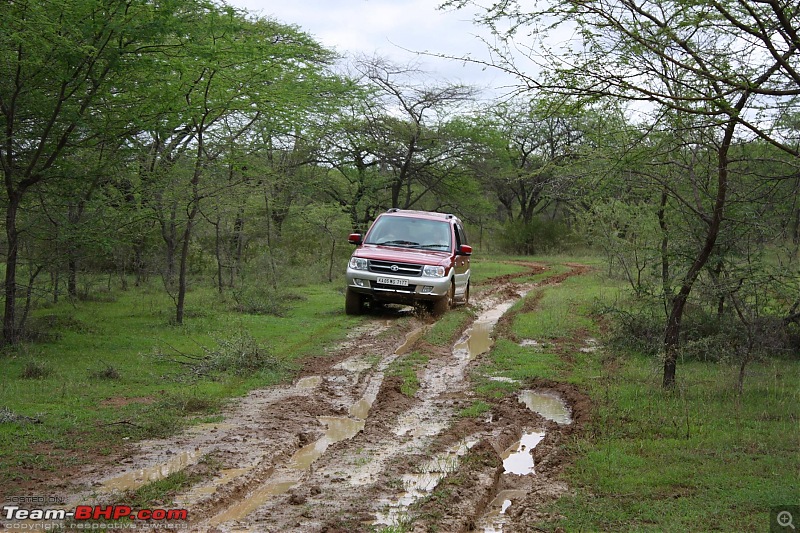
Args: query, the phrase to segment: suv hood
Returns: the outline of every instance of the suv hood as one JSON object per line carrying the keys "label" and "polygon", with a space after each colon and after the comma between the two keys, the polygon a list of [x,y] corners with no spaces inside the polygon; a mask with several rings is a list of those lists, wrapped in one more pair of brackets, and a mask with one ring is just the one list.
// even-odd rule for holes
{"label": "suv hood", "polygon": [[354,251],[353,256],[362,258],[413,264],[441,265],[445,266],[449,265],[449,259],[451,255],[450,251],[432,250],[419,250],[408,248],[363,244],[361,247]]}

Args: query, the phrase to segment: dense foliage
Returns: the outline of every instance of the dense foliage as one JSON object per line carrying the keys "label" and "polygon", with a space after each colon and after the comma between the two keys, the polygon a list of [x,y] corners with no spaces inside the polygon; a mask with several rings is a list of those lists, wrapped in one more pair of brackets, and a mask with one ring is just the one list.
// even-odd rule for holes
{"label": "dense foliage", "polygon": [[[797,9],[787,2],[753,3],[733,0],[718,3],[597,1],[503,2],[489,5],[479,23],[491,25],[506,46],[495,49],[498,66],[519,75],[524,91],[503,102],[484,102],[472,87],[435,80],[422,72],[375,57],[345,61],[296,27],[206,0],[13,0],[0,6],[0,160],[4,182],[5,270],[3,340],[12,344],[24,338],[28,312],[38,301],[88,297],[100,273],[123,288],[156,277],[175,302],[175,322],[184,322],[190,283],[209,283],[232,294],[243,312],[261,312],[273,305],[268,289],[315,279],[335,280],[347,255],[346,233],[364,229],[380,211],[392,207],[453,211],[466,221],[477,248],[532,254],[584,243],[607,253],[611,272],[625,278],[638,296],[664,307],[659,320],[666,355],[665,386],[673,383],[684,311],[695,309],[742,325],[744,348],[737,349],[743,369],[766,326],[793,329],[800,318],[798,251],[800,244],[800,122],[796,108],[800,89]],[[542,50],[533,59],[544,69],[536,74],[517,68],[510,50]],[[577,41],[553,47],[548,32],[569,28]],[[535,36],[543,46],[513,46]]]}

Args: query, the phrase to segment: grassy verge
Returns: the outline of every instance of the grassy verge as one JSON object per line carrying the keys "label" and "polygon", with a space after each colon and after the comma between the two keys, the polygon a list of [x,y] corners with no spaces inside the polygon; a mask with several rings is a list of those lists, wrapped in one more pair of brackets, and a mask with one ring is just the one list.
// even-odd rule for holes
{"label": "grassy verge", "polygon": [[155,288],[108,293],[101,301],[64,303],[37,310],[31,321],[38,341],[26,343],[4,353],[0,378],[0,484],[9,492],[18,484],[30,484],[72,467],[92,462],[132,440],[167,436],[190,423],[212,421],[227,399],[243,394],[252,388],[274,384],[293,378],[301,358],[325,354],[325,348],[343,337],[358,320],[343,313],[343,297],[337,285],[315,285],[297,289],[283,296],[279,314],[243,314],[238,303],[209,289],[192,290],[187,299],[188,318],[183,326],[171,325],[173,308],[168,297]]}
{"label": "grassy verge", "polygon": [[800,394],[797,387],[800,370],[798,362],[774,360],[753,365],[741,399],[735,392],[735,370],[710,363],[685,363],[680,369],[680,389],[669,393],[662,391],[657,367],[650,358],[633,355],[607,360],[614,369],[589,387],[599,406],[593,431],[594,437],[573,443],[576,461],[569,473],[569,481],[576,490],[573,496],[563,498],[555,508],[566,518],[561,525],[567,530],[706,531],[768,531],[770,507],[800,503],[800,462],[799,447]]}
{"label": "grassy verge", "polygon": [[[478,391],[485,399],[509,394],[523,385],[527,379],[538,377],[573,383],[588,393],[596,408],[589,428],[564,446],[574,459],[564,476],[573,490],[548,509],[563,520],[534,525],[544,530],[589,531],[768,531],[771,506],[799,504],[800,499],[800,390],[800,364],[799,360],[770,359],[751,364],[741,398],[736,393],[736,369],[720,363],[684,361],[678,368],[679,387],[670,393],[662,390],[659,361],[639,353],[615,353],[607,348],[595,349],[594,339],[603,339],[599,319],[593,312],[598,302],[609,304],[618,299],[622,287],[603,278],[600,270],[567,279],[560,285],[537,288],[511,310],[497,331],[500,338],[474,377]],[[491,381],[490,376],[513,378],[518,382]]]}

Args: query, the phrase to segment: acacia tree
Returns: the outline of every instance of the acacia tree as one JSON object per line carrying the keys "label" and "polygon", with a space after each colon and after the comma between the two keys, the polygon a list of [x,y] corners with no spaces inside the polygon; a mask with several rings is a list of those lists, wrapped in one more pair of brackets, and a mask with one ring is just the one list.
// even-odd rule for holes
{"label": "acacia tree", "polygon": [[[59,163],[73,149],[99,143],[103,137],[117,138],[126,134],[137,113],[125,94],[131,87],[128,82],[139,58],[159,51],[164,35],[172,31],[180,21],[180,5],[176,2],[154,4],[146,0],[67,0],[63,2],[44,2],[36,0],[3,2],[0,12],[3,22],[0,31],[0,164],[3,173],[6,244],[6,260],[4,296],[3,340],[8,343],[17,342],[19,332],[16,317],[18,255],[22,236],[17,224],[19,210],[25,198],[43,183],[59,179]],[[124,130],[113,128],[99,120],[99,109],[115,111],[128,117],[129,121],[116,123]]]}
{"label": "acacia tree", "polygon": [[515,98],[489,107],[478,116],[474,126],[483,150],[477,150],[470,164],[488,189],[494,192],[509,220],[518,218],[523,224],[529,224],[535,216],[557,202],[565,201],[573,176],[567,170],[584,151],[583,145],[587,140],[589,114],[579,107],[563,102],[534,99]]}
{"label": "acacia tree", "polygon": [[170,46],[170,53],[151,65],[152,73],[161,82],[151,89],[142,86],[142,94],[154,103],[152,118],[134,141],[142,150],[139,182],[144,192],[138,199],[151,210],[160,227],[166,254],[165,285],[176,303],[175,323],[183,323],[191,243],[204,201],[236,186],[252,176],[242,171],[254,158],[253,152],[269,153],[271,138],[263,139],[264,123],[269,123],[271,135],[285,135],[295,129],[309,110],[323,110],[341,88],[338,78],[328,73],[326,68],[334,58],[334,54],[296,28],[268,19],[254,19],[233,8],[210,3],[187,15],[183,33],[171,37],[163,46]]}
{"label": "acacia tree", "polygon": [[467,147],[461,138],[453,136],[447,122],[456,108],[472,101],[476,93],[474,88],[462,84],[421,82],[417,80],[423,73],[411,66],[400,66],[379,57],[359,60],[356,66],[366,83],[375,88],[381,105],[370,108],[371,114],[367,115],[367,129],[373,139],[371,149],[381,168],[390,173],[389,187],[391,194],[391,207],[411,208],[430,192],[434,191],[460,172],[459,162]]}
{"label": "acacia tree", "polygon": [[[706,130],[716,155],[714,186],[693,212],[704,228],[704,235],[696,247],[674,295],[664,335],[664,388],[674,387],[682,318],[690,293],[713,253],[725,216],[730,184],[730,149],[737,140],[757,137],[797,157],[800,153],[780,126],[778,110],[789,108],[800,93],[800,14],[792,1],[721,0],[706,2],[651,0],[564,0],[525,2],[506,0],[484,8],[478,22],[492,27],[508,46],[496,49],[499,67],[517,74],[527,87],[591,99],[608,98],[641,103],[653,124],[675,116],[695,130]],[[519,68],[511,46],[517,38],[534,40],[512,48],[530,50],[526,56],[542,68],[542,75]],[[555,35],[574,34],[576,41],[555,49]],[[480,4],[467,0],[453,0],[445,5],[460,7]]]}

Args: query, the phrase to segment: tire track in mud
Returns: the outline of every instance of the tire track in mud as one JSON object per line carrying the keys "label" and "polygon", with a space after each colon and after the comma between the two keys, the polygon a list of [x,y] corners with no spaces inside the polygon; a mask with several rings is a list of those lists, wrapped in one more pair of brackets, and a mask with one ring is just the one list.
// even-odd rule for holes
{"label": "tire track in mud", "polygon": [[[192,531],[365,531],[379,524],[434,523],[443,531],[467,530],[475,526],[494,500],[519,502],[536,489],[530,479],[514,484],[504,479],[501,455],[528,429],[539,427],[547,433],[533,455],[537,465],[545,465],[561,436],[572,430],[538,416],[512,397],[496,404],[485,420],[458,418],[458,411],[472,404],[468,370],[491,345],[471,347],[472,338],[489,338],[496,323],[515,302],[533,288],[559,282],[584,270],[581,265],[569,265],[572,270],[533,284],[520,285],[513,280],[543,271],[543,265],[530,263],[530,271],[486,281],[476,297],[479,314],[451,351],[432,354],[420,377],[420,389],[413,399],[400,393],[398,380],[384,376],[389,365],[414,347],[429,326],[423,317],[411,317],[404,328],[397,321],[375,318],[353,332],[350,339],[330,356],[308,364],[304,376],[293,385],[253,391],[227,412],[222,423],[198,427],[171,439],[140,443],[132,461],[103,476],[92,475],[86,481],[100,500],[115,498],[115,491],[130,489],[210,457],[222,467],[209,479],[175,498],[175,505],[189,508]],[[539,382],[537,387],[558,392],[570,403],[579,393],[561,384]],[[442,484],[452,489],[437,502],[424,498]],[[85,492],[75,500],[86,503]],[[423,510],[411,511],[413,502]]]}

